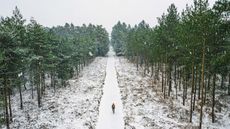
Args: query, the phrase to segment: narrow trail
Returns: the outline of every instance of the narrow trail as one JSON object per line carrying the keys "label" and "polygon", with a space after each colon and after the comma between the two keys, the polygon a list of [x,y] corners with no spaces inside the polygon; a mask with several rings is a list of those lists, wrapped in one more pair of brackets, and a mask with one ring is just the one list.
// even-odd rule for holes
{"label": "narrow trail", "polygon": [[[108,53],[108,58],[106,71],[106,75],[105,82],[103,90],[103,94],[100,105],[99,110],[99,117],[96,129],[124,129],[124,128],[123,109],[120,92],[120,90],[118,86],[117,77],[115,67],[115,57],[114,59],[115,54],[112,48],[110,46],[110,50]],[[116,106],[115,109],[115,114],[113,114],[112,109],[111,107],[113,102],[114,102]]]}

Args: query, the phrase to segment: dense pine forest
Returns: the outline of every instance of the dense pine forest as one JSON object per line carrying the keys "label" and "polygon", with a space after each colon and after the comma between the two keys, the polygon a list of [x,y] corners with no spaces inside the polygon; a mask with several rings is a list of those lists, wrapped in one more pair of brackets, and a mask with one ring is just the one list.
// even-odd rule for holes
{"label": "dense pine forest", "polygon": [[190,98],[190,121],[192,123],[193,111],[197,109],[200,113],[200,129],[202,126],[202,115],[204,106],[210,107],[211,109],[212,122],[214,123],[216,118],[215,115],[217,108],[221,108],[221,106],[217,99],[216,95],[218,92],[218,98],[222,96],[230,95],[230,11],[230,4],[228,0],[219,0],[210,9],[208,1],[195,0],[193,6],[188,6],[179,14],[176,7],[173,3],[168,7],[167,12],[158,18],[158,25],[151,27],[144,21],[132,27],[128,24],[119,21],[113,28],[111,35],[111,42],[118,56],[123,55],[136,65],[138,71],[140,67],[144,72],[144,74],[151,76],[153,80],[153,84],[161,84],[161,90],[165,99],[173,98],[178,99],[178,93],[182,91],[183,106],[185,103],[186,99]]}
{"label": "dense pine forest", "polygon": [[[70,112],[75,117],[82,116],[88,113],[92,122],[84,123],[83,127],[87,127],[93,129],[97,120],[91,116],[95,117],[99,111],[99,106],[102,102],[98,100],[93,101],[89,99],[100,99],[104,93],[102,87],[92,86],[97,83],[104,85],[104,81],[109,70],[114,70],[109,77],[113,77],[111,84],[118,81],[117,88],[121,94],[127,96],[129,88],[124,88],[120,85],[130,86],[129,79],[125,79],[119,74],[128,69],[121,66],[123,60],[135,65],[135,70],[143,74],[143,78],[147,76],[151,78],[151,86],[146,89],[150,92],[160,92],[161,97],[166,101],[174,101],[179,100],[184,107],[190,107],[186,115],[188,121],[185,120],[181,122],[192,123],[199,112],[199,122],[197,128],[202,128],[204,121],[212,121],[212,123],[218,123],[218,119],[224,119],[224,117],[220,118],[221,112],[229,106],[221,100],[228,100],[230,95],[230,0],[217,0],[213,6],[209,6],[208,0],[194,0],[193,5],[186,5],[182,12],[179,12],[175,4],[171,4],[163,14],[157,18],[159,24],[151,26],[143,20],[139,24],[133,25],[120,21],[112,28],[111,36],[102,25],[84,24],[78,27],[72,23],[66,23],[62,26],[47,27],[40,24],[33,17],[29,20],[24,18],[18,7],[14,8],[12,16],[0,17],[0,126],[7,129],[16,128],[13,124],[19,121],[14,116],[15,113],[12,105],[16,105],[15,100],[19,99],[17,106],[25,115],[30,107],[25,107],[25,94],[29,93],[31,101],[36,102],[36,106],[39,112],[50,109],[52,113],[59,112],[54,110],[57,107],[53,106],[43,109],[47,94],[51,93],[55,95],[59,89],[63,90],[71,88],[70,79],[75,79],[74,82],[85,80],[90,84],[81,86],[77,83],[71,84],[76,87],[80,87],[84,93],[88,92],[92,95],[82,101],[80,110]],[[87,71],[90,78],[87,78],[80,73],[96,60],[99,66],[94,65]],[[120,103],[119,111],[122,111],[122,106],[128,103],[136,103],[134,102],[124,102],[125,97],[117,94]],[[37,127],[42,129],[55,128],[51,125]],[[73,94],[77,96],[81,90],[75,90]],[[109,58],[106,71],[104,64]],[[143,98],[134,95],[138,101]],[[27,117],[32,121],[40,118],[33,118]],[[96,74],[94,68],[100,68]],[[117,115],[126,118],[122,113]],[[126,128],[129,122],[124,121]],[[89,108],[89,105],[94,105],[93,109]],[[114,49],[116,56],[112,55]],[[110,92],[114,92],[111,86]],[[79,81],[78,77],[84,78]],[[138,85],[137,88],[144,88]],[[123,107],[125,110],[130,107]],[[18,99],[13,99],[17,95]],[[204,117],[207,113],[209,117]],[[84,116],[83,119],[89,119]],[[149,127],[154,128],[151,124]],[[103,71],[99,74],[99,70]],[[145,103],[145,99],[141,102]],[[84,107],[86,103],[88,107]],[[20,124],[16,127],[20,128]]]}
{"label": "dense pine forest", "polygon": [[[23,109],[23,97],[21,92],[25,90],[31,90],[32,99],[36,97],[38,107],[42,107],[42,97],[47,87],[55,89],[60,87],[64,87],[68,86],[67,80],[73,77],[74,74],[78,74],[82,69],[82,68],[88,64],[97,56],[105,56],[109,49],[109,43],[108,32],[101,26],[96,26],[91,24],[87,25],[77,26],[67,23],[63,26],[59,26],[50,28],[40,25],[33,17],[27,25],[25,20],[17,7],[16,6],[12,17],[1,17],[0,22],[0,124],[5,123],[9,129],[9,125],[12,121],[12,116],[14,113],[11,109],[11,96],[16,92],[20,92],[20,108]],[[51,79],[50,85],[45,84],[45,79],[48,75]]]}

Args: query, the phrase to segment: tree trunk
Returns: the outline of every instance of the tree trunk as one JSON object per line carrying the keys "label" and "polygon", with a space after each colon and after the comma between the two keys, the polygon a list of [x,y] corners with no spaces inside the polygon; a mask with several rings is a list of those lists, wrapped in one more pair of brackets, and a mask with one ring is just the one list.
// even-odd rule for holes
{"label": "tree trunk", "polygon": [[53,78],[54,74],[53,73],[53,69],[50,74],[50,78],[51,82],[50,87],[54,87],[54,82]]}
{"label": "tree trunk", "polygon": [[162,74],[162,93],[164,90],[164,72],[163,61],[161,66],[162,70],[161,72]]}
{"label": "tree trunk", "polygon": [[154,63],[153,69],[152,74],[153,72],[154,83],[158,82],[157,77],[159,73],[159,71],[157,69],[157,63]]}
{"label": "tree trunk", "polygon": [[166,93],[167,79],[167,73],[166,68],[167,70],[166,66],[166,62],[165,65],[164,73],[165,79],[164,78],[165,83],[164,81],[165,84],[163,90],[164,88],[163,92],[164,96],[164,100],[166,97]]}
{"label": "tree trunk", "polygon": [[[79,75],[79,66],[77,65],[76,69],[77,73],[77,78]],[[78,65],[78,62],[77,63]]]}
{"label": "tree trunk", "polygon": [[79,66],[79,62],[81,61],[77,61],[77,76],[79,76],[79,68],[80,70]]}
{"label": "tree trunk", "polygon": [[10,115],[9,119],[10,117],[10,122],[14,121],[12,119],[12,114],[11,101],[11,96],[12,92],[11,87],[11,83],[10,82],[12,81],[8,80],[9,81],[8,86],[8,95],[9,103],[8,101],[9,107],[9,111]]}
{"label": "tree trunk", "polygon": [[86,65],[86,60],[84,56],[83,60],[84,64],[83,66],[85,67]]}
{"label": "tree trunk", "polygon": [[66,81],[63,79],[61,79],[61,83],[63,87],[66,87]]}
{"label": "tree trunk", "polygon": [[230,95],[230,72],[228,76],[229,76],[229,77],[228,90],[228,95]]}
{"label": "tree trunk", "polygon": [[[190,78],[188,76],[187,73],[185,73],[185,99],[187,99],[188,79]],[[185,71],[186,72],[186,71]]]}
{"label": "tree trunk", "polygon": [[198,74],[198,67],[196,65],[196,72],[195,81],[194,86],[195,84],[194,90],[194,94],[193,107],[193,112],[195,110],[195,106],[196,98],[197,84]]}
{"label": "tree trunk", "polygon": [[153,68],[153,63],[151,61],[151,77],[153,77],[153,72],[154,74],[153,70],[154,66]]}
{"label": "tree trunk", "polygon": [[43,70],[41,73],[41,95],[44,95],[45,89],[45,74]]}
{"label": "tree trunk", "polygon": [[224,87],[224,77],[225,76],[221,75],[221,89],[225,88]]}
{"label": "tree trunk", "polygon": [[142,69],[143,65],[143,55],[142,54],[139,56],[140,60],[140,66]]}
{"label": "tree trunk", "polygon": [[215,121],[214,106],[215,108],[215,87],[216,83],[215,85],[216,81],[215,82],[216,78],[216,74],[214,74],[213,79],[213,88],[212,92],[213,96],[212,94],[213,97],[212,100],[213,98],[212,103],[213,101],[212,106],[212,123],[216,122]]}
{"label": "tree trunk", "polygon": [[172,82],[171,73],[172,69],[171,71],[172,68],[170,67],[172,67],[170,63],[169,65],[169,81],[168,79],[169,83],[168,96],[170,96],[170,92],[172,91]]}
{"label": "tree trunk", "polygon": [[146,61],[147,67],[147,72],[149,75],[150,71],[149,66],[150,66],[148,57]]}
{"label": "tree trunk", "polygon": [[78,65],[78,73],[80,73],[80,60],[79,58]]}
{"label": "tree trunk", "polygon": [[157,74],[154,75],[156,75],[156,79],[159,80],[160,66],[161,68],[160,64],[162,63],[158,62],[157,65]]}
{"label": "tree trunk", "polygon": [[54,94],[56,91],[55,84],[56,86],[55,81],[55,74],[54,70],[52,71],[51,72],[51,88],[52,86],[54,90]]}
{"label": "tree trunk", "polygon": [[5,108],[5,120],[7,128],[8,129],[10,129],[9,122],[9,117],[8,104],[7,100],[8,92],[7,79],[8,78],[4,77],[4,94]]}
{"label": "tree trunk", "polygon": [[54,71],[53,79],[53,83],[54,93],[56,93],[56,87],[57,83],[56,78],[56,73]]}
{"label": "tree trunk", "polygon": [[38,106],[40,109],[41,105],[41,90],[40,92],[41,88],[40,85],[41,87],[41,74],[40,69],[40,65],[38,62],[39,65],[37,66],[38,68],[36,72],[36,78],[37,92],[37,96]]}
{"label": "tree trunk", "polygon": [[200,119],[199,128],[202,129],[202,125],[203,111],[203,103],[204,99],[203,101],[204,97],[203,99],[204,85],[205,85],[204,82],[204,72],[205,58],[205,41],[204,39],[203,48],[203,50],[202,54],[203,52],[202,57],[202,78],[201,93],[201,106],[200,115]]}
{"label": "tree trunk", "polygon": [[194,49],[193,51],[193,55],[192,68],[192,83],[191,96],[190,110],[190,122],[192,122],[192,117],[193,109],[192,111],[193,104],[192,106],[193,102],[192,99],[193,101],[194,87]]}
{"label": "tree trunk", "polygon": [[176,91],[176,100],[177,98],[177,93],[178,95],[177,91],[178,93],[177,84],[177,76],[176,72],[177,74],[176,63],[175,66],[174,71],[175,69],[174,74],[174,80]]}
{"label": "tree trunk", "polygon": [[84,58],[82,58],[81,69],[82,71],[84,67]]}
{"label": "tree trunk", "polygon": [[198,89],[198,99],[200,99],[201,86],[201,80],[202,76],[201,78],[202,72],[198,72],[200,73],[199,76]]}
{"label": "tree trunk", "polygon": [[[40,108],[41,107],[41,103],[40,90],[40,81],[38,81],[37,86],[37,95],[38,107]],[[38,79],[40,80],[39,77]]]}
{"label": "tree trunk", "polygon": [[180,68],[178,76],[179,82],[179,91],[181,91],[182,76],[181,70]]}
{"label": "tree trunk", "polygon": [[31,92],[32,98],[33,99],[34,99],[34,95],[33,90],[34,86],[33,88],[34,82],[34,78],[32,70],[30,72],[30,77],[29,75],[30,81],[30,85],[32,93]]}
{"label": "tree trunk", "polygon": [[20,97],[20,108],[22,111],[23,107],[23,101],[22,97],[21,84],[20,83],[16,84],[18,85]]}
{"label": "tree trunk", "polygon": [[183,105],[185,105],[185,87],[186,83],[185,85],[185,80],[186,76],[185,78],[185,73],[183,69],[182,74],[183,78],[182,76],[183,80],[182,78],[183,91]]}
{"label": "tree trunk", "polygon": [[147,65],[147,59],[144,57],[143,61],[144,59],[144,77],[146,74],[147,69],[148,65],[147,67],[148,63]]}
{"label": "tree trunk", "polygon": [[136,66],[138,72],[139,64],[139,59],[137,54],[136,59]]}
{"label": "tree trunk", "polygon": [[203,99],[204,103],[203,101],[204,106],[206,102],[207,88],[207,83],[206,78],[205,76],[204,83],[205,81],[204,90],[204,101]]}
{"label": "tree trunk", "polygon": [[81,59],[79,59],[79,74],[81,70]]}
{"label": "tree trunk", "polygon": [[210,89],[210,79],[211,77],[209,73],[208,75],[208,79],[207,88],[208,92]]}
{"label": "tree trunk", "polygon": [[25,72],[22,72],[23,82],[24,89],[27,90],[26,85],[26,81]]}

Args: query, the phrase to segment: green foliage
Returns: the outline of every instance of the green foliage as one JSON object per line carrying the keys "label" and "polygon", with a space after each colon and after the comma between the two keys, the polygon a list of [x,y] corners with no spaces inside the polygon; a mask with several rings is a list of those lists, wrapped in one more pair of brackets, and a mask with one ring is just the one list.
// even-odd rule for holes
{"label": "green foliage", "polygon": [[[35,85],[37,89],[38,103],[39,107],[41,106],[40,97],[43,93],[45,85],[45,75],[50,74],[57,79],[54,81],[61,82],[62,86],[66,86],[66,81],[73,77],[75,71],[80,71],[79,69],[84,66],[97,56],[105,56],[109,49],[109,36],[107,31],[101,26],[97,26],[90,24],[88,26],[84,25],[80,26],[74,26],[71,22],[71,24],[66,23],[64,26],[59,26],[51,28],[48,28],[41,25],[35,20],[31,19],[29,24],[25,25],[25,21],[26,21],[20,13],[19,9],[16,7],[14,11],[12,17],[1,17],[0,22],[0,82],[3,78],[7,80],[12,80],[11,85],[4,85],[0,84],[1,91],[4,86],[14,88],[18,87],[21,93],[21,83],[26,84],[25,76],[30,76],[31,85]],[[2,91],[0,94],[0,124],[2,121],[2,117],[3,106],[2,97]],[[22,97],[20,96],[20,97],[22,101]],[[21,103],[21,108],[23,107]]]}
{"label": "green foliage", "polygon": [[1,81],[1,77],[0,80],[0,128],[4,121],[4,114],[3,110],[4,106],[3,93],[3,86]]}
{"label": "green foliage", "polygon": [[[126,56],[139,56],[146,59],[151,63],[160,61],[169,64],[177,64],[182,66],[191,67],[192,61],[194,61],[196,66],[201,66],[201,60],[202,48],[205,47],[205,53],[206,57],[205,61],[206,73],[212,73],[227,74],[229,70],[229,50],[230,45],[229,41],[230,37],[229,10],[229,2],[226,0],[220,0],[215,3],[211,10],[208,6],[208,2],[205,0],[194,0],[194,5],[186,8],[180,15],[177,11],[177,9],[174,4],[170,5],[168,9],[167,8],[167,13],[162,15],[158,20],[158,25],[152,28],[148,27],[148,25],[143,21],[137,25],[131,28],[128,28],[125,23],[121,23],[119,22],[113,27],[111,43],[112,43],[114,48],[117,53],[121,52],[126,53]],[[193,60],[193,55],[195,57]]]}
{"label": "green foliage", "polygon": [[26,68],[35,69],[39,67],[41,71],[48,72],[54,70],[63,75],[58,76],[66,80],[72,77],[74,68],[77,62],[81,60],[85,61],[92,58],[96,56],[105,56],[108,51],[109,40],[107,31],[101,26],[97,26],[90,24],[89,26],[83,25],[81,27],[66,23],[65,26],[59,26],[51,28],[46,28],[39,24],[33,19],[31,19],[29,25],[24,25],[25,21],[19,11],[17,7],[14,9],[12,17],[1,18],[0,27],[0,61],[1,74],[9,74],[12,76],[16,75],[26,70]]}
{"label": "green foliage", "polygon": [[[171,83],[174,82],[176,93],[176,99],[177,97],[178,82],[180,87],[182,79],[183,91],[183,103],[184,105],[187,94],[187,88],[191,86],[191,95],[190,122],[192,122],[192,117],[196,99],[195,94],[198,94],[198,98],[202,100],[201,104],[200,123],[200,129],[202,124],[202,109],[205,104],[206,94],[211,93],[210,90],[212,90],[213,102],[212,112],[213,111],[212,117],[214,122],[215,90],[216,74],[220,75],[222,79],[221,84],[221,90],[226,93],[223,82],[224,78],[230,74],[230,11],[230,0],[219,0],[214,4],[213,8],[209,8],[208,4],[208,0],[194,0],[194,5],[185,7],[187,8],[179,14],[174,4],[171,4],[165,13],[158,19],[158,23],[155,27],[151,28],[143,21],[131,28],[126,29],[125,23],[122,24],[119,22],[113,27],[111,40],[116,53],[123,52],[127,58],[136,63],[137,68],[144,65],[144,74],[148,71],[151,65],[151,74],[155,82],[161,83],[164,98],[166,98],[166,90],[168,90],[168,96],[170,96],[170,92],[174,91]],[[213,85],[209,82],[213,76]],[[161,79],[159,79],[159,75],[161,75]],[[228,90],[230,94],[230,87]]]}
{"label": "green foliage", "polygon": [[58,75],[58,77],[66,80],[72,77],[74,69],[79,67],[76,65],[80,62],[84,62],[96,56],[105,56],[108,51],[108,48],[109,40],[107,31],[101,26],[95,26],[91,24],[89,24],[89,26],[84,25],[80,27],[78,26],[74,26],[73,24],[69,25],[67,22],[64,27],[60,26],[52,28],[52,31],[56,37],[55,39],[61,43],[56,43],[56,48],[55,46],[55,42],[53,42],[52,52],[55,56],[50,57],[53,59],[58,58],[59,63],[55,63]]}
{"label": "green foliage", "polygon": [[122,23],[119,21],[113,28],[111,35],[111,43],[117,55],[124,55],[126,46],[128,33],[130,26],[128,26],[124,23]]}

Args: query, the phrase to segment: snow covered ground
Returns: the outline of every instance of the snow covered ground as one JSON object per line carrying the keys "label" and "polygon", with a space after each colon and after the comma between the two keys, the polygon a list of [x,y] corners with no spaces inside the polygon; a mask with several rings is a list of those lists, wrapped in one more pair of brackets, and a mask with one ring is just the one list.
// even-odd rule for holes
{"label": "snow covered ground", "polygon": [[[12,96],[13,121],[11,124],[11,128],[16,129],[96,129],[156,129],[160,128],[169,129],[194,129],[198,128],[199,118],[199,114],[196,110],[193,115],[193,123],[189,123],[189,109],[190,103],[189,95],[184,107],[183,107],[180,91],[177,100],[172,98],[163,99],[160,83],[152,85],[152,79],[148,76],[143,76],[142,70],[136,72],[136,68],[134,64],[130,63],[122,57],[113,57],[114,53],[110,50],[108,58],[98,57],[88,66],[84,68],[79,77],[74,77],[73,79],[69,80],[70,86],[57,89],[56,93],[54,94],[52,89],[47,88],[45,95],[42,99],[42,107],[38,109],[36,99],[31,99],[31,91],[29,90],[23,92],[24,107],[23,111],[19,109],[19,94]],[[210,108],[204,107],[204,112],[203,127],[210,129],[230,129],[230,96],[220,96],[217,94],[218,103],[216,109],[216,123],[211,123]],[[116,108],[115,114],[112,113],[111,106],[112,102],[115,102]]]}
{"label": "snow covered ground", "polygon": [[[160,84],[156,84],[152,85],[152,79],[148,76],[143,76],[142,70],[137,71],[135,65],[129,62],[122,57],[117,57],[116,62],[115,61],[117,70],[118,84],[121,89],[121,93],[122,97],[124,114],[125,128],[128,129],[156,129],[160,128],[169,129],[198,129],[199,119],[199,114],[196,110],[193,115],[193,124],[189,123],[189,117],[190,95],[186,101],[185,106],[182,105],[182,100],[180,94],[177,100],[171,98],[163,99],[163,97]],[[211,121],[211,108],[204,107],[204,111],[203,128],[212,129],[230,129],[230,97],[229,96],[217,97],[218,101],[223,104],[221,109],[221,113],[216,109],[216,119],[217,121],[213,124]]]}
{"label": "snow covered ground", "polygon": [[[107,67],[106,72],[105,84],[103,90],[103,94],[99,110],[100,111],[99,114],[98,122],[96,128],[97,129],[124,129],[123,111],[122,107],[123,108],[121,99],[120,90],[118,86],[116,71],[115,66],[115,59],[114,54],[115,56],[114,50],[113,52],[111,47],[108,55]],[[115,104],[115,114],[113,114],[112,109],[112,105],[113,101]]]}
{"label": "snow covered ground", "polygon": [[95,128],[99,113],[99,107],[102,94],[103,82],[104,84],[106,66],[107,58],[98,57],[88,66],[82,71],[79,78],[75,77],[71,80],[69,80],[70,86],[57,89],[55,96],[52,90],[47,90],[46,94],[42,100],[42,106],[40,109],[37,107],[37,103],[36,99],[32,100],[30,91],[24,91],[23,93],[24,107],[23,111],[19,109],[19,93],[12,97],[13,122],[11,124],[11,128],[18,129],[87,129],[92,127]]}

